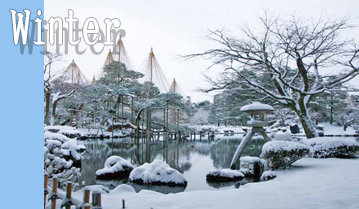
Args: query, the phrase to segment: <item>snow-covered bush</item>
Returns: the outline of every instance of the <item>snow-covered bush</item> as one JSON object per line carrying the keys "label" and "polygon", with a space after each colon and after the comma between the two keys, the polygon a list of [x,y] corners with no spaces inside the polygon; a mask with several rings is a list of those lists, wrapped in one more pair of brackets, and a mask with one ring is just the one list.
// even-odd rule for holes
{"label": "snow-covered bush", "polygon": [[53,133],[46,131],[44,134],[44,170],[49,176],[51,178],[56,176],[58,178],[59,186],[61,187],[65,186],[66,182],[69,181],[76,183],[81,174],[80,166],[81,164],[81,156],[80,152],[85,148],[81,145],[82,146],[77,145],[77,141],[74,139],[70,139],[63,135],[57,133]]}
{"label": "snow-covered bush", "polygon": [[263,163],[262,163],[260,158],[258,157],[245,156],[240,158],[240,170],[246,177],[255,178],[259,178],[264,169]]}
{"label": "snow-covered bush", "polygon": [[132,164],[126,160],[118,156],[111,156],[105,161],[104,168],[96,171],[96,178],[99,179],[107,180],[123,178],[128,177],[130,173],[133,169],[134,168]]}
{"label": "snow-covered bush", "polygon": [[66,136],[70,138],[81,138],[81,132],[78,130],[61,130],[58,132],[56,132]]}
{"label": "snow-covered bush", "polygon": [[358,143],[352,138],[348,138],[342,137],[344,138],[330,137],[317,137],[319,138],[316,138],[308,139],[306,143],[312,147],[312,153],[313,157],[318,158],[343,157],[352,157],[358,154],[359,154],[359,143]]}
{"label": "snow-covered bush", "polygon": [[306,155],[310,152],[310,148],[307,145],[295,142],[285,141],[272,141],[265,143],[262,149],[261,158],[265,159],[266,163],[265,166],[271,170],[285,168],[289,166],[296,161],[300,159]]}
{"label": "snow-covered bush", "polygon": [[244,174],[241,172],[237,170],[226,169],[222,169],[220,170],[214,170],[207,173],[206,178],[209,181],[230,181],[239,180],[243,178],[244,178]]}
{"label": "snow-covered bush", "polygon": [[129,177],[132,182],[142,184],[156,184],[177,185],[183,185],[183,186],[187,185],[187,181],[182,174],[178,171],[172,168],[167,164],[164,162],[160,160],[155,160],[151,163],[146,163],[136,168],[130,173],[130,177]]}

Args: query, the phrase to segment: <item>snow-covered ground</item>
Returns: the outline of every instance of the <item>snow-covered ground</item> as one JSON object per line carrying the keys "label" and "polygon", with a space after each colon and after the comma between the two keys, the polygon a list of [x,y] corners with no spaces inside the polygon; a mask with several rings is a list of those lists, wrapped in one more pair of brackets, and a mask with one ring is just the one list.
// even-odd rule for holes
{"label": "snow-covered ground", "polygon": [[[102,199],[103,208],[110,209],[119,208],[123,198],[126,202],[126,208],[137,209],[149,208],[158,209],[189,209],[193,208],[200,209],[236,208],[247,209],[289,209],[287,208],[296,209],[336,209],[340,208],[351,209],[355,209],[359,208],[359,159],[322,159],[304,158],[293,164],[293,168],[276,172],[277,176],[274,180],[263,182],[246,184],[238,189],[234,189],[211,191],[196,191],[166,195],[146,190],[136,193],[129,193],[103,194]],[[74,195],[77,199],[82,199],[82,192],[75,192]]]}

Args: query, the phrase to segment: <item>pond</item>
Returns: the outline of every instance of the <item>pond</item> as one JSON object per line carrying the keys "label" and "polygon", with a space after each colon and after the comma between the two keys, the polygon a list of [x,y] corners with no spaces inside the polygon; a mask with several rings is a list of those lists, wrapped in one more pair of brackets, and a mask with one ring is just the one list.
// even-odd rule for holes
{"label": "pond", "polygon": [[[98,139],[88,140],[82,142],[87,148],[86,152],[82,161],[82,174],[80,182],[84,181],[86,185],[93,185],[97,184],[106,186],[112,189],[123,183],[131,185],[137,192],[143,189],[153,190],[159,192],[167,194],[197,190],[210,190],[232,188],[237,188],[241,185],[247,183],[247,179],[235,182],[217,183],[206,182],[206,174],[211,170],[225,168],[229,168],[234,153],[241,140],[241,136],[233,137],[211,140],[176,142],[178,141],[169,141],[167,147],[165,142],[159,141],[152,142],[149,150],[146,151],[146,145],[141,144],[137,150],[136,146],[131,146],[131,139],[125,139],[103,140]],[[146,162],[151,162],[156,159],[163,160],[172,167],[180,171],[188,181],[187,187],[159,186],[146,186],[134,184],[128,181],[128,179],[108,181],[96,180],[95,172],[103,167],[107,157],[114,155],[122,157],[130,162],[136,167]],[[266,141],[258,137],[251,141],[244,151],[243,156],[259,156],[263,145]]]}

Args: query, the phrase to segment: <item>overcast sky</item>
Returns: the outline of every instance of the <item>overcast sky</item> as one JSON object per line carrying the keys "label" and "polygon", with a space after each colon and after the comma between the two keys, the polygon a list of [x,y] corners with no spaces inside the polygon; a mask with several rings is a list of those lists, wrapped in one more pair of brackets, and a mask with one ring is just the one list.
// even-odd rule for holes
{"label": "overcast sky", "polygon": [[[212,96],[195,91],[200,87],[208,86],[202,75],[211,62],[198,60],[184,63],[175,56],[204,51],[213,45],[204,38],[208,29],[225,28],[235,34],[241,25],[247,24],[255,30],[258,25],[257,18],[262,15],[264,9],[275,14],[286,15],[295,13],[304,17],[318,16],[320,13],[333,18],[345,16],[351,16],[359,24],[358,18],[359,0],[303,0],[299,1],[283,0],[232,0],[213,1],[205,0],[182,0],[178,1],[158,0],[145,1],[130,0],[67,0],[55,1],[45,0],[45,21],[52,16],[66,17],[68,9],[72,9],[79,20],[81,26],[88,17],[94,17],[100,22],[100,26],[104,31],[105,27],[103,22],[105,18],[117,18],[121,20],[121,28],[125,30],[127,34],[123,40],[134,68],[138,69],[145,59],[152,47],[161,67],[170,83],[175,77],[187,96],[191,96],[192,100],[196,102],[207,99],[212,100]],[[84,55],[76,55],[71,47],[69,54],[64,56],[64,60],[53,67],[60,70],[67,66],[73,58],[89,80],[100,71],[107,55],[109,49],[105,49],[101,55],[93,55],[82,40],[82,49],[87,49]],[[358,85],[359,79],[351,83]],[[51,46],[49,50],[55,50]]]}

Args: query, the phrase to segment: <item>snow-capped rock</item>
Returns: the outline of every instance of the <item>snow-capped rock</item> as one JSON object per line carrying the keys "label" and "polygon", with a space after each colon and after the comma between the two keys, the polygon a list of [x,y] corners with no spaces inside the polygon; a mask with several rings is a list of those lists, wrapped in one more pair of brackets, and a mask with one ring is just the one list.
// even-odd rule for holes
{"label": "snow-capped rock", "polygon": [[123,178],[128,177],[130,173],[133,169],[134,168],[132,164],[126,160],[118,156],[111,156],[105,161],[104,168],[96,171],[96,178],[98,179],[102,179],[106,180]]}
{"label": "snow-capped rock", "polygon": [[243,178],[244,178],[244,174],[241,172],[237,170],[226,169],[222,169],[220,170],[214,170],[207,173],[206,177],[208,181],[230,181],[239,180]]}
{"label": "snow-capped rock", "polygon": [[160,160],[155,160],[151,163],[146,163],[136,168],[130,173],[130,177],[129,177],[132,182],[142,184],[156,184],[177,185],[187,185],[187,181],[182,174],[178,171],[172,168],[167,164],[164,162]]}

